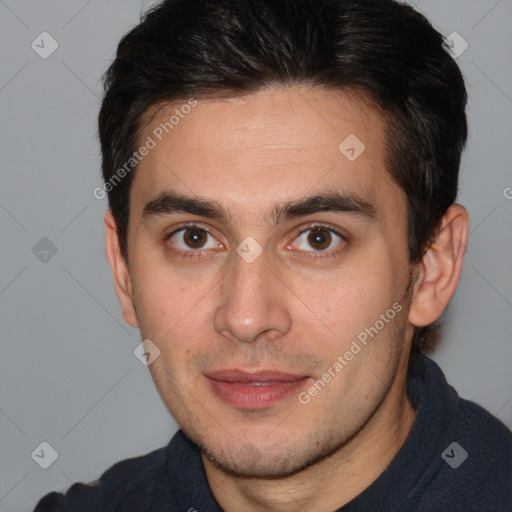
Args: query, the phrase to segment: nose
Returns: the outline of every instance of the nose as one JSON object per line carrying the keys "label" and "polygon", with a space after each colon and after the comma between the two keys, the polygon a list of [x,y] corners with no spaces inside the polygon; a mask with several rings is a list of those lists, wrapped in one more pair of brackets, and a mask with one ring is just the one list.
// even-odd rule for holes
{"label": "nose", "polygon": [[287,304],[290,299],[287,295],[287,288],[277,276],[275,271],[268,268],[264,251],[256,260],[249,263],[237,255],[231,272],[227,273],[221,286],[220,299],[219,304],[215,311],[213,322],[215,330],[231,341],[250,343],[255,342],[263,333],[270,339],[284,335],[291,327],[291,316]]}

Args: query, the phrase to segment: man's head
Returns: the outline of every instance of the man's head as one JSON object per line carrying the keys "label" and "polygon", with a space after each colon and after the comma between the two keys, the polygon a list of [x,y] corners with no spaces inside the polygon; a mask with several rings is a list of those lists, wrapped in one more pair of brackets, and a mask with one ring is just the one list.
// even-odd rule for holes
{"label": "man's head", "polygon": [[[381,108],[386,121],[386,172],[407,196],[408,257],[411,263],[419,261],[432,238],[443,214],[456,198],[460,157],[467,135],[465,111],[466,95],[463,79],[457,66],[441,45],[442,39],[424,17],[409,7],[392,1],[370,0],[224,1],[166,1],[146,14],[142,23],[122,39],[116,59],[105,76],[106,93],[99,120],[105,182],[110,183],[109,204],[116,222],[123,256],[128,259],[127,231],[130,214],[129,194],[136,164],[130,158],[145,142],[140,136],[144,113],[153,105],[169,102],[186,103],[189,98],[233,96],[251,93],[270,85],[308,84],[342,89],[357,88],[369,94]],[[428,331],[424,328],[415,330],[415,344],[418,348]],[[176,124],[176,114],[171,122],[167,119],[166,132]]]}
{"label": "man's head", "polygon": [[[150,367],[161,396],[183,429],[224,469],[240,475],[287,475],[333,453],[372,422],[379,424],[405,400],[397,375],[404,376],[412,337],[440,316],[455,289],[461,269],[467,220],[464,208],[455,206],[460,155],[466,139],[465,87],[457,66],[441,46],[442,38],[423,17],[407,6],[384,0],[178,0],[163,2],[120,42],[117,57],[106,75],[106,93],[99,119],[105,182],[110,183],[107,248],[125,318],[160,349],[160,356]],[[265,370],[252,385],[228,383],[258,370]]]}

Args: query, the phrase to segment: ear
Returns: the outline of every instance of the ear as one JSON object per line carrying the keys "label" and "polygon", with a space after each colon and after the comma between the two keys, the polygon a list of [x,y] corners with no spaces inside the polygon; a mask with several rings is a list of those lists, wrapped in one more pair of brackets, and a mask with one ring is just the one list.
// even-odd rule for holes
{"label": "ear", "polygon": [[109,261],[113,276],[116,293],[122,309],[122,314],[125,321],[133,327],[138,327],[138,323],[134,306],[131,282],[126,262],[121,253],[116,223],[110,210],[108,210],[104,216],[104,220],[106,228],[106,254]]}
{"label": "ear", "polygon": [[421,261],[417,265],[416,272],[417,276],[408,319],[411,324],[418,327],[426,326],[436,321],[442,314],[454,293],[460,279],[468,236],[468,214],[466,209],[458,204],[454,204],[448,208],[442,219],[439,232],[431,245],[425,253]]}

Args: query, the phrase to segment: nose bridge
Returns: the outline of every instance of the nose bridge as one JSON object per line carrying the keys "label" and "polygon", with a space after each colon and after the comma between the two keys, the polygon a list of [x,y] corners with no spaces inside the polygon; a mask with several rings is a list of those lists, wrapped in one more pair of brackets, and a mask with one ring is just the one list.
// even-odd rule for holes
{"label": "nose bridge", "polygon": [[236,255],[232,270],[226,277],[222,284],[220,302],[215,312],[214,325],[217,331],[232,340],[237,340],[243,342],[254,342],[264,331],[276,331],[281,334],[288,330],[290,326],[290,318],[285,303],[275,282],[276,278],[267,266],[266,255],[262,253],[252,261],[246,259],[242,256]]}

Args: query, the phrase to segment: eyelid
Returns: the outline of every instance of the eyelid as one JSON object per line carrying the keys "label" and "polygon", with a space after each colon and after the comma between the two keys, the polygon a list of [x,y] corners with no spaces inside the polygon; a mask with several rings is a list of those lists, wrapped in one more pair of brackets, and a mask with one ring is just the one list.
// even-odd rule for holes
{"label": "eyelid", "polygon": [[[174,226],[170,232],[163,235],[162,240],[165,247],[172,237],[181,231],[196,229],[196,230],[201,231],[210,236],[217,242],[217,246],[223,249],[224,247],[224,243],[218,241],[216,237],[210,232],[210,228],[203,225],[197,222],[186,222]],[[201,248],[185,250],[178,247],[173,244],[167,247],[169,251],[176,256],[183,258],[198,260],[208,255],[212,248],[204,249]]]}
{"label": "eyelid", "polygon": [[[316,221],[296,228],[293,232],[293,237],[291,242],[285,245],[288,249],[295,239],[304,233],[311,230],[318,229],[323,229],[331,232],[338,236],[346,243],[349,241],[349,237],[339,232],[338,229],[333,227],[329,224]],[[193,222],[186,222],[173,226],[173,230],[163,236],[163,241],[166,242],[173,236],[180,231],[187,229],[197,229],[203,231],[217,240],[217,238],[210,231],[211,228],[198,222],[191,221]],[[329,256],[336,256],[340,249],[336,248],[328,251],[299,251],[305,253],[306,257],[315,258],[319,258]],[[209,251],[209,249],[205,250],[197,249],[191,249],[187,251],[177,248],[176,252],[195,254],[202,255]],[[224,243],[217,241],[220,247],[224,249]]]}
{"label": "eyelid", "polygon": [[304,225],[296,229],[294,233],[294,239],[305,232],[316,228],[320,229],[324,229],[330,231],[334,233],[343,239],[343,240],[348,241],[348,236],[343,234],[338,231],[338,228],[332,227],[330,224],[316,221],[318,222],[313,222],[304,226]]}
{"label": "eyelid", "polygon": [[287,250],[296,239],[304,233],[315,229],[328,231],[339,237],[343,241],[335,249],[327,250],[323,250],[299,251],[304,253],[306,258],[319,258],[331,256],[336,256],[341,249],[340,246],[344,245],[349,242],[349,237],[339,232],[337,228],[332,227],[330,224],[316,221],[304,226],[304,225],[295,230],[293,236],[292,241],[286,245]]}
{"label": "eyelid", "polygon": [[197,222],[186,222],[173,226],[173,230],[163,236],[164,241],[169,239],[176,233],[185,229],[197,229],[203,231],[212,236],[216,238],[210,231],[212,228]]}
{"label": "eyelid", "polygon": [[[333,232],[344,240],[348,242],[348,236],[341,233],[338,230],[327,223],[316,222],[312,222],[312,223],[305,225],[299,227],[294,230],[293,239],[307,231],[316,228],[322,228]],[[209,231],[211,228],[201,224],[197,222],[186,222],[174,226],[172,231],[164,235],[164,240],[166,240],[178,232],[186,228],[191,229],[199,229],[204,231],[212,236],[215,236]]]}

